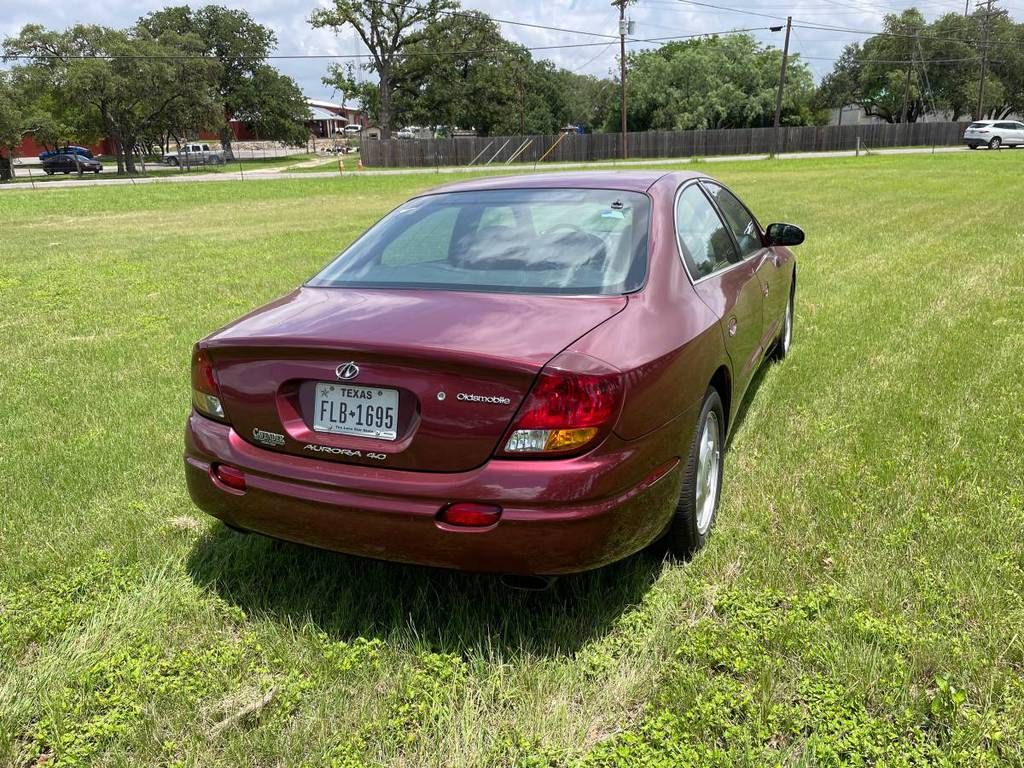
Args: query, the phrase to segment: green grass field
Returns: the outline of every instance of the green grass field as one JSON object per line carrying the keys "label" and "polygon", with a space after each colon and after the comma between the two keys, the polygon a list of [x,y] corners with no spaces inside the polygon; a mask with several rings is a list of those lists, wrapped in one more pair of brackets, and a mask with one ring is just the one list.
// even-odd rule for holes
{"label": "green grass field", "polygon": [[0,765],[191,766],[998,766],[1024,765],[1024,408],[1024,218],[1020,198],[1024,152],[722,164],[706,169],[737,189],[764,221],[787,220],[803,225],[794,353],[784,363],[764,369],[731,443],[718,526],[708,548],[692,564],[672,564],[644,554],[537,594],[510,592],[492,578],[371,562],[230,532],[193,509],[182,484],[182,428],[189,406],[189,351],[195,339],[303,281],[383,212],[437,179],[418,175],[5,192],[0,197],[0,334],[3,352],[0,397]]}

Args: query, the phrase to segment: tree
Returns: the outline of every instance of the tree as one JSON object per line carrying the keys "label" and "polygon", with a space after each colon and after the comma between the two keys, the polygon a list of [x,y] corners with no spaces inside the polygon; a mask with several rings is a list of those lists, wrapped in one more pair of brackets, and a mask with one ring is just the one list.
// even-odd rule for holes
{"label": "tree", "polygon": [[[630,90],[628,119],[630,130],[673,130],[772,126],[782,55],[778,49],[761,47],[751,35],[734,34],[669,43],[657,49],[629,54]],[[787,64],[782,119],[783,125],[807,125],[822,121],[822,116],[814,101],[815,90],[811,73],[798,56],[791,56]],[[606,117],[605,129],[617,131],[620,112],[619,104],[613,102]]]}
{"label": "tree", "polygon": [[985,78],[985,102],[979,117],[1001,118],[1024,109],[1024,24],[1016,24],[1001,12],[986,19],[984,11],[979,10],[967,17],[957,13],[949,13],[928,24],[916,8],[900,13],[887,16],[884,23],[886,34],[867,38],[864,43],[847,46],[831,73],[823,80],[821,94],[822,101],[836,107],[841,102],[858,104],[869,114],[891,122],[916,121],[928,112],[946,111],[953,119],[976,112],[981,70],[981,47],[986,23],[989,35],[989,66]]}
{"label": "tree", "polygon": [[513,71],[522,49],[504,39],[497,24],[483,12],[471,11],[432,21],[412,35],[395,70],[395,113],[412,123],[440,127],[449,133],[456,128],[474,128],[482,135],[488,135],[514,107],[516,97]]}
{"label": "tree", "polygon": [[151,35],[158,38],[170,32],[196,40],[198,51],[217,60],[220,66],[216,81],[216,90],[221,114],[220,135],[227,159],[233,159],[231,118],[238,119],[256,132],[260,138],[300,143],[306,140],[307,134],[303,127],[309,116],[309,109],[297,84],[265,63],[265,59],[277,45],[276,35],[270,28],[257,23],[245,10],[232,10],[218,5],[208,5],[193,11],[189,6],[170,7],[148,14],[137,23]]}
{"label": "tree", "polygon": [[218,64],[199,55],[190,38],[169,33],[156,39],[143,29],[119,30],[93,25],[77,25],[63,32],[49,31],[39,25],[26,25],[17,36],[4,41],[5,56],[31,57],[34,66],[48,69],[58,94],[75,102],[80,108],[91,110],[114,145],[119,173],[135,171],[135,150],[140,140],[151,133],[173,110],[186,108],[194,114],[209,114]]}
{"label": "tree", "polygon": [[33,91],[29,86],[31,79],[26,77],[23,69],[16,68],[10,71],[0,70],[0,151],[0,167],[4,172],[3,178],[9,173],[12,179],[15,174],[14,164],[15,150],[26,135],[38,131],[48,118],[33,97]]}
{"label": "tree", "polygon": [[[339,34],[347,25],[353,28],[370,52],[371,62],[366,68],[375,71],[378,77],[377,102],[377,115],[383,139],[390,138],[393,119],[393,95],[398,85],[397,66],[404,51],[411,41],[414,33],[424,24],[436,20],[441,12],[456,7],[451,0],[425,0],[421,3],[404,2],[400,0],[333,0],[333,7],[316,9],[308,21],[315,28],[329,28]],[[333,65],[324,81],[327,85],[349,85],[349,71],[338,65]]]}

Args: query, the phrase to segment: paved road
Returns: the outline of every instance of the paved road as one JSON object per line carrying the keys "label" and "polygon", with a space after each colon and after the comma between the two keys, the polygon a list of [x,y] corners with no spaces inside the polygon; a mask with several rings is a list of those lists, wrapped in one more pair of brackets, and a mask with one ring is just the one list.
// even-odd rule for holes
{"label": "paved road", "polygon": [[[240,172],[204,173],[164,173],[143,178],[113,178],[91,177],[42,182],[34,186],[38,190],[84,186],[129,185],[157,183],[181,183],[236,180],[311,179],[339,177],[337,171],[289,173],[276,168]],[[595,163],[547,163],[534,165],[518,164],[511,166],[486,166],[486,170],[504,170],[519,172],[528,170],[591,169],[613,170],[620,165],[631,166],[658,166],[662,167],[692,164],[693,158],[638,160],[627,161],[623,164],[607,162]],[[346,175],[381,176],[398,175],[454,174],[478,169],[468,169],[464,166],[406,169],[365,169],[361,171],[347,171]],[[928,148],[897,148],[872,150],[873,155],[931,154],[968,151],[965,146]],[[855,151],[830,151],[822,152],[784,153],[777,156],[779,160],[809,158],[854,157]],[[769,159],[767,154],[706,157],[700,159],[702,163],[754,161]],[[30,188],[29,183],[0,184],[0,191]]]}

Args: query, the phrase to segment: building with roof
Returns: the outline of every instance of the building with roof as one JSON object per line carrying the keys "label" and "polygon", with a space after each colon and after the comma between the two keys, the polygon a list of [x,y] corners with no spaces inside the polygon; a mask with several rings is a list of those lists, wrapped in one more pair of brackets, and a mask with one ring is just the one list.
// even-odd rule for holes
{"label": "building with roof", "polygon": [[306,98],[310,109],[311,117],[307,124],[310,130],[311,135],[318,138],[328,138],[344,130],[346,126],[357,125],[365,129],[369,124],[368,115],[358,110],[347,108],[340,104],[328,101]]}

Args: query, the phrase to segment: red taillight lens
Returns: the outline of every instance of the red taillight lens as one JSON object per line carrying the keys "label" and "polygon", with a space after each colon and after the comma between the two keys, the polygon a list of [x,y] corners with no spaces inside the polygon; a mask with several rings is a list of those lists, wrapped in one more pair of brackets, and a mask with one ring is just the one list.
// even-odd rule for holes
{"label": "red taillight lens", "polygon": [[437,515],[440,521],[449,525],[471,527],[486,527],[499,522],[502,510],[500,506],[471,503],[456,503],[445,508]]}
{"label": "red taillight lens", "polygon": [[205,416],[226,422],[226,417],[223,407],[213,365],[205,351],[197,347],[193,349],[191,374],[193,402],[196,409]]}
{"label": "red taillight lens", "polygon": [[217,464],[210,469],[215,479],[227,487],[239,491],[245,491],[247,486],[245,476],[243,472],[237,468],[221,464]]}
{"label": "red taillight lens", "polygon": [[592,443],[617,417],[622,401],[623,387],[621,374],[604,363],[582,355],[573,353],[560,357],[541,373],[501,449],[505,455],[557,455],[575,452]]}

